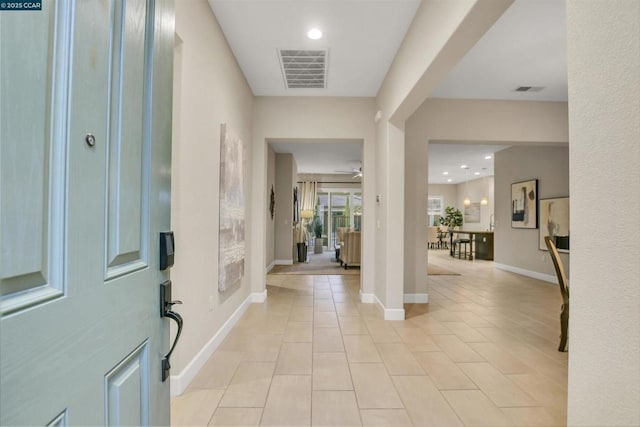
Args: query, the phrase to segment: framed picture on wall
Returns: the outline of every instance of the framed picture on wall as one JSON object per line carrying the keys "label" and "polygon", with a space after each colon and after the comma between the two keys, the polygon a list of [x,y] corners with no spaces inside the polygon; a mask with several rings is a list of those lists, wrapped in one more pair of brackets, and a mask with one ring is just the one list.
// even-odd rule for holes
{"label": "framed picture on wall", "polygon": [[511,184],[511,220],[512,228],[517,228],[534,229],[538,228],[538,180],[534,179],[527,181],[519,182]]}
{"label": "framed picture on wall", "polygon": [[539,250],[548,250],[544,240],[544,236],[550,236],[555,244],[559,252],[569,253],[569,217],[569,197],[560,197],[562,198],[540,199],[540,207]]}
{"label": "framed picture on wall", "polygon": [[481,218],[481,206],[480,202],[474,202],[467,206],[464,207],[464,223],[479,223]]}

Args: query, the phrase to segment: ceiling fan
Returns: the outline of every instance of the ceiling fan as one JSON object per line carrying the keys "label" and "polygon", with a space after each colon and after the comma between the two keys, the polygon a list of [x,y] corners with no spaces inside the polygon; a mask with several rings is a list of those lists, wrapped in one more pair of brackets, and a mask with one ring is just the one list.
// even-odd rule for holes
{"label": "ceiling fan", "polygon": [[350,174],[353,173],[352,179],[359,178],[360,178],[363,176],[362,167],[357,167],[359,168],[352,168],[352,170],[348,171],[336,171],[336,173]]}
{"label": "ceiling fan", "polygon": [[354,164],[358,164],[361,166],[356,167],[352,167],[351,170],[346,171],[346,170],[335,171],[337,172],[335,173],[349,174],[353,174],[352,179],[358,178],[362,178],[363,176],[362,166],[360,161],[349,161],[348,163]]}

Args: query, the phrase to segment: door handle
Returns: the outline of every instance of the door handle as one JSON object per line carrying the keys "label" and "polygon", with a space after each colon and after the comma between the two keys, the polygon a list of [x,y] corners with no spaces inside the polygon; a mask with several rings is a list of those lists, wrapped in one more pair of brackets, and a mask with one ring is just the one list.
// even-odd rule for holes
{"label": "door handle", "polygon": [[170,367],[170,357],[176,346],[181,334],[183,327],[183,319],[179,313],[172,311],[172,306],[176,304],[182,304],[182,301],[177,300],[175,301],[171,300],[171,288],[172,284],[170,280],[167,280],[160,285],[160,299],[161,317],[166,317],[176,321],[178,328],[177,333],[173,343],[170,348],[169,352],[162,358],[162,381],[164,382],[169,377]]}

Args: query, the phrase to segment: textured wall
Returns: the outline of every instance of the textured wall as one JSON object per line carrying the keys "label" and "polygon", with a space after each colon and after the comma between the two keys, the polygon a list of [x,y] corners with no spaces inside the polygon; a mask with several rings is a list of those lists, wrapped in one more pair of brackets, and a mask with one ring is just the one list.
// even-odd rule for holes
{"label": "textured wall", "polygon": [[219,169],[220,149],[220,123],[226,123],[242,138],[247,148],[246,168],[251,166],[251,124],[253,97],[206,0],[176,1],[176,30],[179,43],[176,49],[176,66],[174,106],[174,135],[172,151],[172,228],[176,234],[176,260],[171,272],[174,298],[185,302],[179,307],[186,326],[171,361],[173,375],[179,375],[189,363],[247,297],[250,289],[247,265],[251,246],[251,214],[250,179],[245,179],[245,235],[246,241],[245,276],[240,287],[220,294],[218,290]]}
{"label": "textured wall", "polygon": [[[640,2],[636,0],[596,1],[568,0],[568,54],[571,192],[571,220],[572,248],[571,312],[569,335],[568,425],[640,426],[640,77]],[[602,244],[602,230],[606,230],[606,244]]]}

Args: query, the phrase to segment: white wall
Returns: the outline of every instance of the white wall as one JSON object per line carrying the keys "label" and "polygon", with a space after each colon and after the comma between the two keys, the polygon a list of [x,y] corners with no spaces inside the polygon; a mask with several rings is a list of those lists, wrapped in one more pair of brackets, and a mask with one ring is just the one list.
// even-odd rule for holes
{"label": "white wall", "polygon": [[[571,251],[572,269],[569,337],[568,426],[600,425],[615,426],[640,426],[640,236],[639,216],[640,206],[640,4],[637,0],[599,1],[567,0],[568,54],[571,193]],[[601,231],[606,230],[607,244],[602,245]]]}
{"label": "white wall", "polygon": [[[569,191],[569,147],[533,147],[512,147],[495,153],[494,168],[496,179],[496,227],[494,239],[494,259],[496,263],[525,270],[529,272],[545,274],[556,283],[556,274],[548,252],[539,250],[539,229],[519,229],[511,227],[511,184],[538,178],[538,194],[540,199],[570,196]],[[570,277],[570,254],[560,253],[566,273]],[[571,240],[577,237],[571,224]]]}
{"label": "white wall", "polygon": [[[375,171],[374,122],[375,107],[373,98],[291,97],[256,97],[254,106],[253,137],[252,143],[253,157],[252,173],[254,189],[252,197],[256,210],[266,209],[267,203],[266,179],[267,141],[274,139],[293,139],[301,141],[318,142],[317,140],[341,140],[350,139],[363,141],[363,162],[364,178],[362,183],[363,197],[363,241],[361,275],[361,284],[365,293],[371,293],[374,281],[374,248],[373,241],[375,233],[373,217],[366,212],[374,212],[375,198],[375,173],[366,174],[366,170]],[[265,260],[263,249],[266,236],[264,232],[253,236],[257,246],[252,254],[253,292],[263,292],[265,285]],[[251,227],[256,230],[265,230],[264,217],[255,216]]]}
{"label": "white wall", "polygon": [[[247,297],[250,291],[249,269],[245,267],[245,276],[240,287],[219,295],[217,286],[218,274],[219,183],[220,140],[220,124],[225,123],[242,138],[247,147],[247,169],[251,164],[251,125],[253,97],[206,0],[176,1],[176,30],[180,43],[178,47],[175,90],[180,95],[174,98],[174,118],[175,130],[172,151],[172,228],[175,232],[176,244],[175,265],[170,272],[173,283],[173,297],[185,303],[178,308],[184,319],[185,327],[172,358],[172,385],[175,378],[182,378],[189,364]],[[251,197],[246,197],[246,259],[248,263],[252,239],[251,218],[252,204]],[[245,195],[251,195],[251,180],[245,179]]]}
{"label": "white wall", "polygon": [[293,224],[293,190],[296,185],[296,169],[295,161],[292,154],[286,153],[276,153],[275,158],[275,215],[274,219],[275,225],[275,259],[277,264],[292,264],[295,260],[293,249],[293,239],[294,235]]}
{"label": "white wall", "polygon": [[267,208],[265,211],[266,237],[265,243],[265,250],[266,262],[265,266],[268,270],[275,261],[275,214],[272,219],[270,209],[270,199],[271,189],[275,190],[275,172],[276,174],[275,153],[272,148],[268,145],[267,152]]}

